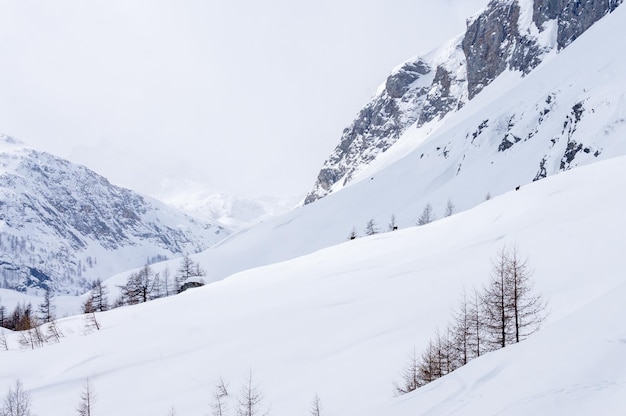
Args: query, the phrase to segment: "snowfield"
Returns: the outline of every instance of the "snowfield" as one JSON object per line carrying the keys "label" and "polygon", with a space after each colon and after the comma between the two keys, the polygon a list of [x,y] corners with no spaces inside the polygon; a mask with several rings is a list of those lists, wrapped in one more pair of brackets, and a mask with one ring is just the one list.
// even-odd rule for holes
{"label": "snowfield", "polygon": [[[476,208],[426,225],[359,239],[282,263],[250,270],[181,295],[99,314],[100,331],[88,331],[82,316],[59,321],[66,335],[60,343],[33,350],[18,350],[16,333],[6,334],[11,351],[0,351],[0,391],[5,391],[19,377],[30,392],[37,415],[65,415],[75,410],[84,379],[89,378],[98,396],[96,414],[166,414],[173,405],[179,415],[210,415],[212,394],[221,376],[230,386],[231,396],[236,396],[250,369],[273,416],[307,413],[315,393],[320,396],[325,414],[449,415],[454,414],[517,415],[589,414],[622,415],[626,388],[626,333],[623,303],[626,293],[623,271],[626,183],[614,179],[626,176],[626,158],[615,158],[551,177],[483,203]],[[463,288],[479,287],[487,282],[491,257],[505,244],[515,244],[530,258],[537,290],[549,300],[550,314],[544,329],[526,341],[482,357],[447,376],[403,397],[393,398],[392,383],[397,380],[413,345],[420,351],[438,326],[445,326]]]}
{"label": "snowfield", "polygon": [[[102,329],[93,330],[83,315],[60,318],[61,342],[32,350],[19,347],[19,334],[2,330],[10,349],[0,351],[0,396],[19,378],[30,392],[37,416],[65,416],[75,411],[84,382],[88,378],[97,396],[95,415],[153,414],[212,415],[215,388],[222,378],[228,384],[227,415],[234,416],[241,387],[249,375],[264,395],[259,415],[286,416],[309,413],[315,395],[321,399],[322,415],[442,416],[447,415],[551,416],[624,415],[626,391],[626,284],[624,258],[626,243],[626,103],[626,43],[616,40],[626,24],[626,7],[620,7],[559,53],[555,53],[526,77],[511,72],[503,74],[460,110],[428,126],[429,132],[410,130],[388,152],[361,172],[358,180],[320,200],[229,236],[204,252],[191,256],[207,271],[206,286],[175,296],[95,315]],[[548,301],[549,314],[542,330],[523,342],[483,356],[456,371],[409,394],[394,398],[393,383],[399,381],[412,349],[420,353],[438,328],[445,329],[464,290],[481,289],[488,281],[492,259],[501,248],[515,245],[529,259],[536,290]],[[56,299],[59,317],[77,312],[84,297]],[[132,270],[108,278],[111,303]],[[421,227],[414,226],[426,204],[431,204],[437,220]],[[179,259],[151,266],[155,272],[176,272]],[[380,233],[362,238],[367,221],[374,220]],[[2,291],[2,304],[15,304],[22,296]],[[442,217],[448,200],[456,207],[454,216]],[[400,230],[386,232],[393,215]],[[353,228],[361,237],[347,241]]]}

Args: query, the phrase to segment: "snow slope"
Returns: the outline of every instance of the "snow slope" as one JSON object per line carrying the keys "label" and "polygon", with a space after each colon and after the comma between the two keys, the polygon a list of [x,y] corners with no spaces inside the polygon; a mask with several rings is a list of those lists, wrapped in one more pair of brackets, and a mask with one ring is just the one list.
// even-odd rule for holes
{"label": "snow slope", "polygon": [[296,257],[345,241],[353,228],[362,235],[367,222],[372,219],[385,230],[393,214],[400,228],[415,225],[426,204],[431,204],[436,217],[442,218],[449,199],[460,212],[484,202],[486,195],[496,196],[537,179],[580,166],[626,154],[626,80],[626,43],[614,40],[626,25],[626,8],[620,7],[597,23],[567,48],[548,59],[523,79],[517,72],[506,72],[457,112],[442,120],[435,130],[425,136],[424,129],[408,131],[397,143],[342,190],[276,219],[233,235],[197,257],[207,270],[209,280],[218,280],[239,271]]}
{"label": "snow slope", "polygon": [[[626,388],[626,353],[623,301],[626,293],[623,271],[626,183],[614,179],[626,176],[626,158],[615,158],[551,177],[493,199],[467,211],[433,223],[347,242],[291,261],[250,270],[181,295],[97,315],[103,330],[86,334],[83,317],[66,318],[59,323],[66,334],[61,343],[34,350],[16,350],[16,334],[7,334],[11,351],[0,351],[0,391],[4,391],[19,377],[31,394],[37,415],[65,415],[74,411],[83,381],[89,377],[98,397],[96,414],[166,414],[173,405],[179,415],[210,415],[211,393],[221,376],[230,384],[231,397],[238,395],[240,385],[250,370],[274,416],[307,413],[315,393],[321,398],[325,414],[447,415],[454,414],[517,415],[589,414],[622,415]],[[463,287],[478,287],[486,282],[492,256],[503,244],[517,243],[534,268],[536,287],[549,301],[551,314],[543,330],[525,342],[487,355],[412,394],[393,399],[391,382],[398,379],[411,347],[422,348],[437,327],[445,325]]]}

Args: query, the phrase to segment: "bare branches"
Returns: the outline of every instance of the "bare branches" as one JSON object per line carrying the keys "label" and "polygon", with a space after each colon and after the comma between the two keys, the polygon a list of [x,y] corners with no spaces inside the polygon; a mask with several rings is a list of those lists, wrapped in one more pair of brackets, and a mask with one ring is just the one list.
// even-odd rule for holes
{"label": "bare branches", "polygon": [[14,388],[9,388],[9,391],[5,397],[2,408],[0,408],[0,416],[31,416],[32,414],[30,409],[31,405],[30,394],[24,390],[23,386],[20,380],[16,380]]}

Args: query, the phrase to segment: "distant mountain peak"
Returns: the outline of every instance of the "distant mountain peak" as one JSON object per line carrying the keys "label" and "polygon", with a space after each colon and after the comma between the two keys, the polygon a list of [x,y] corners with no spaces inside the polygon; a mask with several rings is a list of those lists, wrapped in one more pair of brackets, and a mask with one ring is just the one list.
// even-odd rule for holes
{"label": "distant mountain peak", "polygon": [[[228,235],[229,231],[214,222],[197,220],[159,202],[112,184],[106,179],[85,167],[31,148],[4,149],[0,147],[0,219],[0,287],[25,291],[50,287],[59,293],[74,293],[83,291],[94,278],[104,279],[115,273],[140,266],[156,258],[161,259],[204,250]],[[14,145],[20,142],[7,136],[2,136],[0,143]]]}

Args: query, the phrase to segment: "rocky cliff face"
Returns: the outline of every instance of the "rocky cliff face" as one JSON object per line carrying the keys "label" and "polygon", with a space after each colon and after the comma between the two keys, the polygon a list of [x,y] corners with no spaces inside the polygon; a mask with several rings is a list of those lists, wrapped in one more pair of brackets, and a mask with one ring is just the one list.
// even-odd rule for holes
{"label": "rocky cliff face", "polygon": [[196,220],[179,213],[158,202],[111,184],[103,177],[86,168],[48,154],[31,149],[6,136],[0,136],[0,286],[20,290],[51,287],[60,292],[70,293],[78,291],[94,277],[107,278],[109,273],[119,272],[127,268],[141,265],[151,259],[160,259],[178,254],[203,250],[228,234],[221,226]]}
{"label": "rocky cliff face", "polygon": [[510,70],[526,75],[539,65],[546,54],[566,47],[598,20],[618,7],[624,0],[588,0],[584,2],[561,0],[492,0],[481,13],[468,20],[466,32],[462,36],[440,49],[405,63],[392,73],[376,95],[362,110],[350,126],[344,130],[340,143],[324,164],[314,186],[305,199],[305,203],[310,203],[347,184],[369,163],[392,146],[404,132],[412,126],[422,129],[426,124],[440,120],[448,114],[462,107],[505,71]]}

